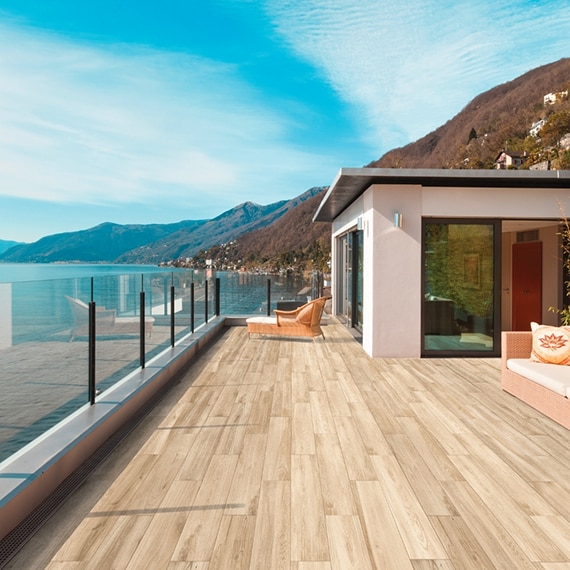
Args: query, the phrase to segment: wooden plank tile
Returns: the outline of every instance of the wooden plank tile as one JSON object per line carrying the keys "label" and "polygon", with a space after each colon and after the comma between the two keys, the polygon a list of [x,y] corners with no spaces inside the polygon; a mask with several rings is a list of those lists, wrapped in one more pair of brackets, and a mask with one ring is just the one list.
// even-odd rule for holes
{"label": "wooden plank tile", "polygon": [[329,538],[331,562],[333,568],[340,568],[344,569],[355,568],[364,570],[373,568],[363,534],[359,519],[355,516],[327,516],[327,530]]}
{"label": "wooden plank tile", "polygon": [[448,497],[439,482],[419,455],[407,436],[395,434],[387,436],[391,449],[416,496],[426,514],[431,515],[452,515],[457,513]]}
{"label": "wooden plank tile", "polygon": [[429,518],[432,524],[449,555],[450,562],[453,568],[459,568],[462,570],[480,570],[484,568],[494,568],[493,562],[489,558],[484,549],[475,536],[462,517],[458,516],[438,516]]}
{"label": "wooden plank tile", "polygon": [[[170,560],[186,521],[186,513],[175,512],[173,513],[159,513],[154,516],[143,536],[135,536],[136,547],[132,555],[123,563],[122,558],[127,553],[123,549],[125,539],[123,535],[117,537],[117,548],[106,557],[97,562],[97,568],[105,568],[122,567],[129,570],[136,570],[144,568],[166,567]],[[131,521],[125,524],[126,534],[130,532]],[[158,536],[162,536],[162,540],[154,540]]]}
{"label": "wooden plank tile", "polygon": [[247,429],[247,433],[256,433],[267,434],[269,426],[269,419],[271,415],[273,393],[262,389],[257,392],[249,418],[249,425]]}
{"label": "wooden plank tile", "polygon": [[192,445],[179,472],[179,479],[186,480],[202,480],[211,460],[228,418],[208,418],[196,436]]}
{"label": "wooden plank tile", "polygon": [[435,436],[427,430],[416,418],[401,417],[396,420],[401,427],[401,431],[405,433],[414,447],[416,452],[423,460],[438,481],[458,480],[462,480],[463,477]]}
{"label": "wooden plank tile", "polygon": [[315,442],[311,409],[310,403],[295,403],[293,407],[292,428],[292,454],[315,454]]}
{"label": "wooden plank tile", "polygon": [[317,460],[315,455],[292,455],[291,478],[291,561],[323,561],[330,560],[325,514],[323,505]]}
{"label": "wooden plank tile", "polygon": [[253,542],[250,569],[255,570],[289,570],[291,565],[291,484],[287,481],[262,481],[261,486],[260,498]]}
{"label": "wooden plank tile", "polygon": [[377,481],[356,481],[354,485],[356,489],[365,535],[372,559],[377,569],[387,569],[412,570],[411,562],[392,512],[384,494],[381,484]]}
{"label": "wooden plank tile", "polygon": [[322,495],[324,506],[324,512],[328,515],[350,515],[357,514],[353,498],[352,490],[341,449],[336,434],[317,434],[315,437]]}
{"label": "wooden plank tile", "polygon": [[481,465],[479,457],[475,458],[464,456],[455,456],[451,458],[464,475],[466,480],[488,507],[495,510],[502,523],[509,531],[518,545],[531,561],[538,562],[542,560],[555,561],[564,561],[564,556],[546,534],[541,530],[521,507],[510,495],[508,489],[504,489],[501,481],[497,482],[494,471],[489,472],[485,466]]}
{"label": "wooden plank tile", "polygon": [[494,513],[495,506],[490,507],[486,505],[468,483],[464,481],[450,481],[443,483],[446,492],[450,497],[455,507],[471,532],[476,537],[495,568],[515,568],[519,570],[536,570],[535,564],[531,561],[517,542],[508,528],[497,519]]}
{"label": "wooden plank tile", "polygon": [[231,505],[225,512],[226,515],[255,515],[257,511],[261,478],[262,478],[264,457],[267,440],[267,436],[263,434],[249,434],[245,437],[243,449],[239,456],[233,479],[231,485],[227,498],[227,502]]}
{"label": "wooden plank tile", "polygon": [[256,521],[254,516],[223,516],[220,528],[209,564],[206,570],[245,570],[249,569]]}
{"label": "wooden plank tile", "polygon": [[411,558],[447,559],[448,555],[409,483],[395,457],[391,456],[374,456],[371,458],[378,478],[383,487],[385,495],[407,550]]}
{"label": "wooden plank tile", "polygon": [[[204,476],[201,485],[171,558],[174,561],[202,561],[210,559],[224,511],[231,507],[226,501],[238,458],[237,456],[222,455],[216,455],[212,459]],[[243,505],[236,505],[239,509]]]}
{"label": "wooden plank tile", "polygon": [[290,480],[291,466],[291,419],[287,417],[271,417],[270,421],[264,460],[263,475],[263,480],[282,480],[286,481]]}
{"label": "wooden plank tile", "polygon": [[371,412],[367,404],[363,402],[349,404],[352,417],[368,454],[373,455],[393,454],[391,448],[375,418]]}
{"label": "wooden plank tile", "polygon": [[336,429],[330,407],[328,396],[325,391],[311,391],[309,395],[312,416],[315,434],[336,433]]}
{"label": "wooden plank tile", "polygon": [[564,554],[566,562],[570,562],[570,521],[562,516],[533,516],[532,519],[557,546]]}
{"label": "wooden plank tile", "polygon": [[325,389],[329,399],[331,410],[333,416],[350,416],[351,412],[344,394],[338,381],[327,381],[325,384]]}
{"label": "wooden plank tile", "polygon": [[346,468],[351,480],[375,480],[377,476],[371,462],[365,446],[356,427],[354,419],[350,417],[335,417],[335,421],[340,445],[342,451]]}

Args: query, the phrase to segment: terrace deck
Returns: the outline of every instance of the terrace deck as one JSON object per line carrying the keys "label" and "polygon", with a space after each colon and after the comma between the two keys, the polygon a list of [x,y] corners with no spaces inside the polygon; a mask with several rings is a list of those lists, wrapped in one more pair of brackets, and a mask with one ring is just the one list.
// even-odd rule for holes
{"label": "terrace deck", "polygon": [[499,389],[499,359],[370,359],[345,328],[329,321],[323,339],[247,338],[246,328],[234,327],[200,357],[184,377],[9,564],[7,568],[83,568],[231,570],[241,569],[346,570],[350,568],[476,570],[491,568],[561,570],[570,568],[570,432]]}

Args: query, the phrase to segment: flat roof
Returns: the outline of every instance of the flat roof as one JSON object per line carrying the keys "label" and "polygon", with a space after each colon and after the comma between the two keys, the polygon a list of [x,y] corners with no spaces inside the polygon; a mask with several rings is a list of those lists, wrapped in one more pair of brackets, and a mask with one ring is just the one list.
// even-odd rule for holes
{"label": "flat roof", "polygon": [[373,168],[342,168],[322,200],[313,218],[313,222],[331,222],[372,185],[377,184],[421,185],[427,187],[492,187],[515,188],[561,188],[570,189],[570,170],[533,171],[527,170],[472,170]]}

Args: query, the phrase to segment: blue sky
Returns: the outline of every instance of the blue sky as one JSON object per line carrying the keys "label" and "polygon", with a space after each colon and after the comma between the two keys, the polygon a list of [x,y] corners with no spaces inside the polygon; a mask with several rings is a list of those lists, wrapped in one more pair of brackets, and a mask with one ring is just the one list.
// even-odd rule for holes
{"label": "blue sky", "polygon": [[378,0],[175,0],[100,0],[96,3],[65,0],[0,0],[0,239],[30,242],[51,234],[88,228],[107,221],[123,224],[168,223],[188,219],[207,219],[247,200],[265,204],[296,196],[313,186],[329,185],[340,167],[361,167],[393,148],[414,141],[450,119],[478,94],[538,66],[570,56],[570,0],[506,0],[499,4],[485,0],[382,1]]}

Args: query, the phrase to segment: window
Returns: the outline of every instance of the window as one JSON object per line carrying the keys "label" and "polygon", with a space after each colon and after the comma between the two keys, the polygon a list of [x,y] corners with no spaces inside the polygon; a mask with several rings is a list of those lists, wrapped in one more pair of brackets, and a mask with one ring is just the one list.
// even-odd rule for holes
{"label": "window", "polygon": [[337,272],[338,285],[337,314],[341,320],[361,332],[363,316],[363,231],[354,231],[340,236],[338,249]]}
{"label": "window", "polygon": [[423,308],[422,312],[423,336],[422,354],[435,356],[454,355],[479,355],[494,356],[499,354],[500,342],[499,310],[500,272],[499,246],[500,234],[499,221],[423,220]]}

